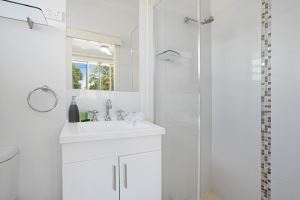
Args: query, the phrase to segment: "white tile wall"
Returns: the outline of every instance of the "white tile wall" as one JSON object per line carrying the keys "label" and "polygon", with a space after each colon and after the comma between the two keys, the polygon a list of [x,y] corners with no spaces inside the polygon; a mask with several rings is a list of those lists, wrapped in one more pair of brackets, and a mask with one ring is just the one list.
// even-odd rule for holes
{"label": "white tile wall", "polygon": [[225,200],[249,200],[260,199],[260,106],[260,79],[261,25],[261,1],[257,0],[250,1],[246,0],[212,0],[212,14],[216,19],[212,26],[212,58],[213,80],[212,94],[213,104],[213,137],[212,142],[213,190],[221,197]]}
{"label": "white tile wall", "polygon": [[272,28],[272,85],[272,140],[272,200],[280,200],[284,199],[293,200],[298,200],[300,197],[300,175],[299,171],[300,167],[300,125],[299,121],[300,117],[300,108],[299,104],[300,100],[300,70],[299,66],[300,48],[300,29],[299,25],[300,13],[300,2],[297,0],[287,0],[283,1],[277,0],[272,0],[272,15],[273,13]]}
{"label": "white tile wall", "polygon": [[95,91],[90,91],[72,90],[68,90],[66,99],[67,112],[72,98],[72,96],[76,96],[76,101],[78,105],[80,112],[84,112],[94,110],[99,110],[98,118],[99,120],[104,119],[105,113],[105,108],[106,102],[109,98],[112,103],[112,110],[110,111],[112,119],[116,119],[116,111],[121,109],[127,113],[132,112],[140,112],[140,96],[138,92],[117,92]]}

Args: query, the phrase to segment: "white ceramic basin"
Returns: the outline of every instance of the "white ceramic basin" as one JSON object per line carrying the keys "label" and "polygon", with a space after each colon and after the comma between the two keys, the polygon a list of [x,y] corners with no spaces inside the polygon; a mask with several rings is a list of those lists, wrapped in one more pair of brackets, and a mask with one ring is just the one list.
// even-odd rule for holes
{"label": "white ceramic basin", "polygon": [[101,121],[99,122],[95,122],[73,123],[66,123],[61,133],[60,138],[60,142],[61,144],[65,143],[84,142],[100,140],[117,139],[122,138],[139,137],[155,135],[160,135],[165,134],[165,129],[154,124],[149,122],[141,122],[135,125],[132,125],[127,122],[123,121]]}

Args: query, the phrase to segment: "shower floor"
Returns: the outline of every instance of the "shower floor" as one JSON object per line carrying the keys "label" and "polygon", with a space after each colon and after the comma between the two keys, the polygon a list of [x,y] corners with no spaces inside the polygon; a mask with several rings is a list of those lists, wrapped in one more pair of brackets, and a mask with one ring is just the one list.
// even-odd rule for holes
{"label": "shower floor", "polygon": [[207,192],[209,193],[204,194],[202,198],[200,199],[203,200],[223,200],[220,198],[215,194],[211,192]]}

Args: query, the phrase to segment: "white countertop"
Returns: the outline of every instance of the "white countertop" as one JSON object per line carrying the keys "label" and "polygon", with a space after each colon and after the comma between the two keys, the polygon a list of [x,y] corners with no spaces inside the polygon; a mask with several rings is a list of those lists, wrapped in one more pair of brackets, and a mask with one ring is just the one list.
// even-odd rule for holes
{"label": "white countertop", "polygon": [[157,135],[161,135],[165,134],[165,129],[152,123],[148,122],[140,122],[136,125],[132,125],[125,121],[102,121],[98,122],[94,122],[72,123],[66,123],[64,126],[60,136],[60,142],[61,144],[81,142],[87,142],[103,140],[120,139],[127,138],[148,136]]}

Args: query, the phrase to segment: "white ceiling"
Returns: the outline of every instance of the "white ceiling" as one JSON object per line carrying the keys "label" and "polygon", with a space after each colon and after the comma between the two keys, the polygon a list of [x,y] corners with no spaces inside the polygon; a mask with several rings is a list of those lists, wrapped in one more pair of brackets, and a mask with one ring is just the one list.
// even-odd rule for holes
{"label": "white ceiling", "polygon": [[[92,41],[83,40],[74,38],[72,41],[72,49],[73,53],[78,54],[89,55],[93,57],[103,58],[112,60],[114,59],[115,47],[112,45],[104,43],[100,43]],[[112,54],[113,55],[108,55],[102,52],[100,49],[101,46],[107,46]]]}

